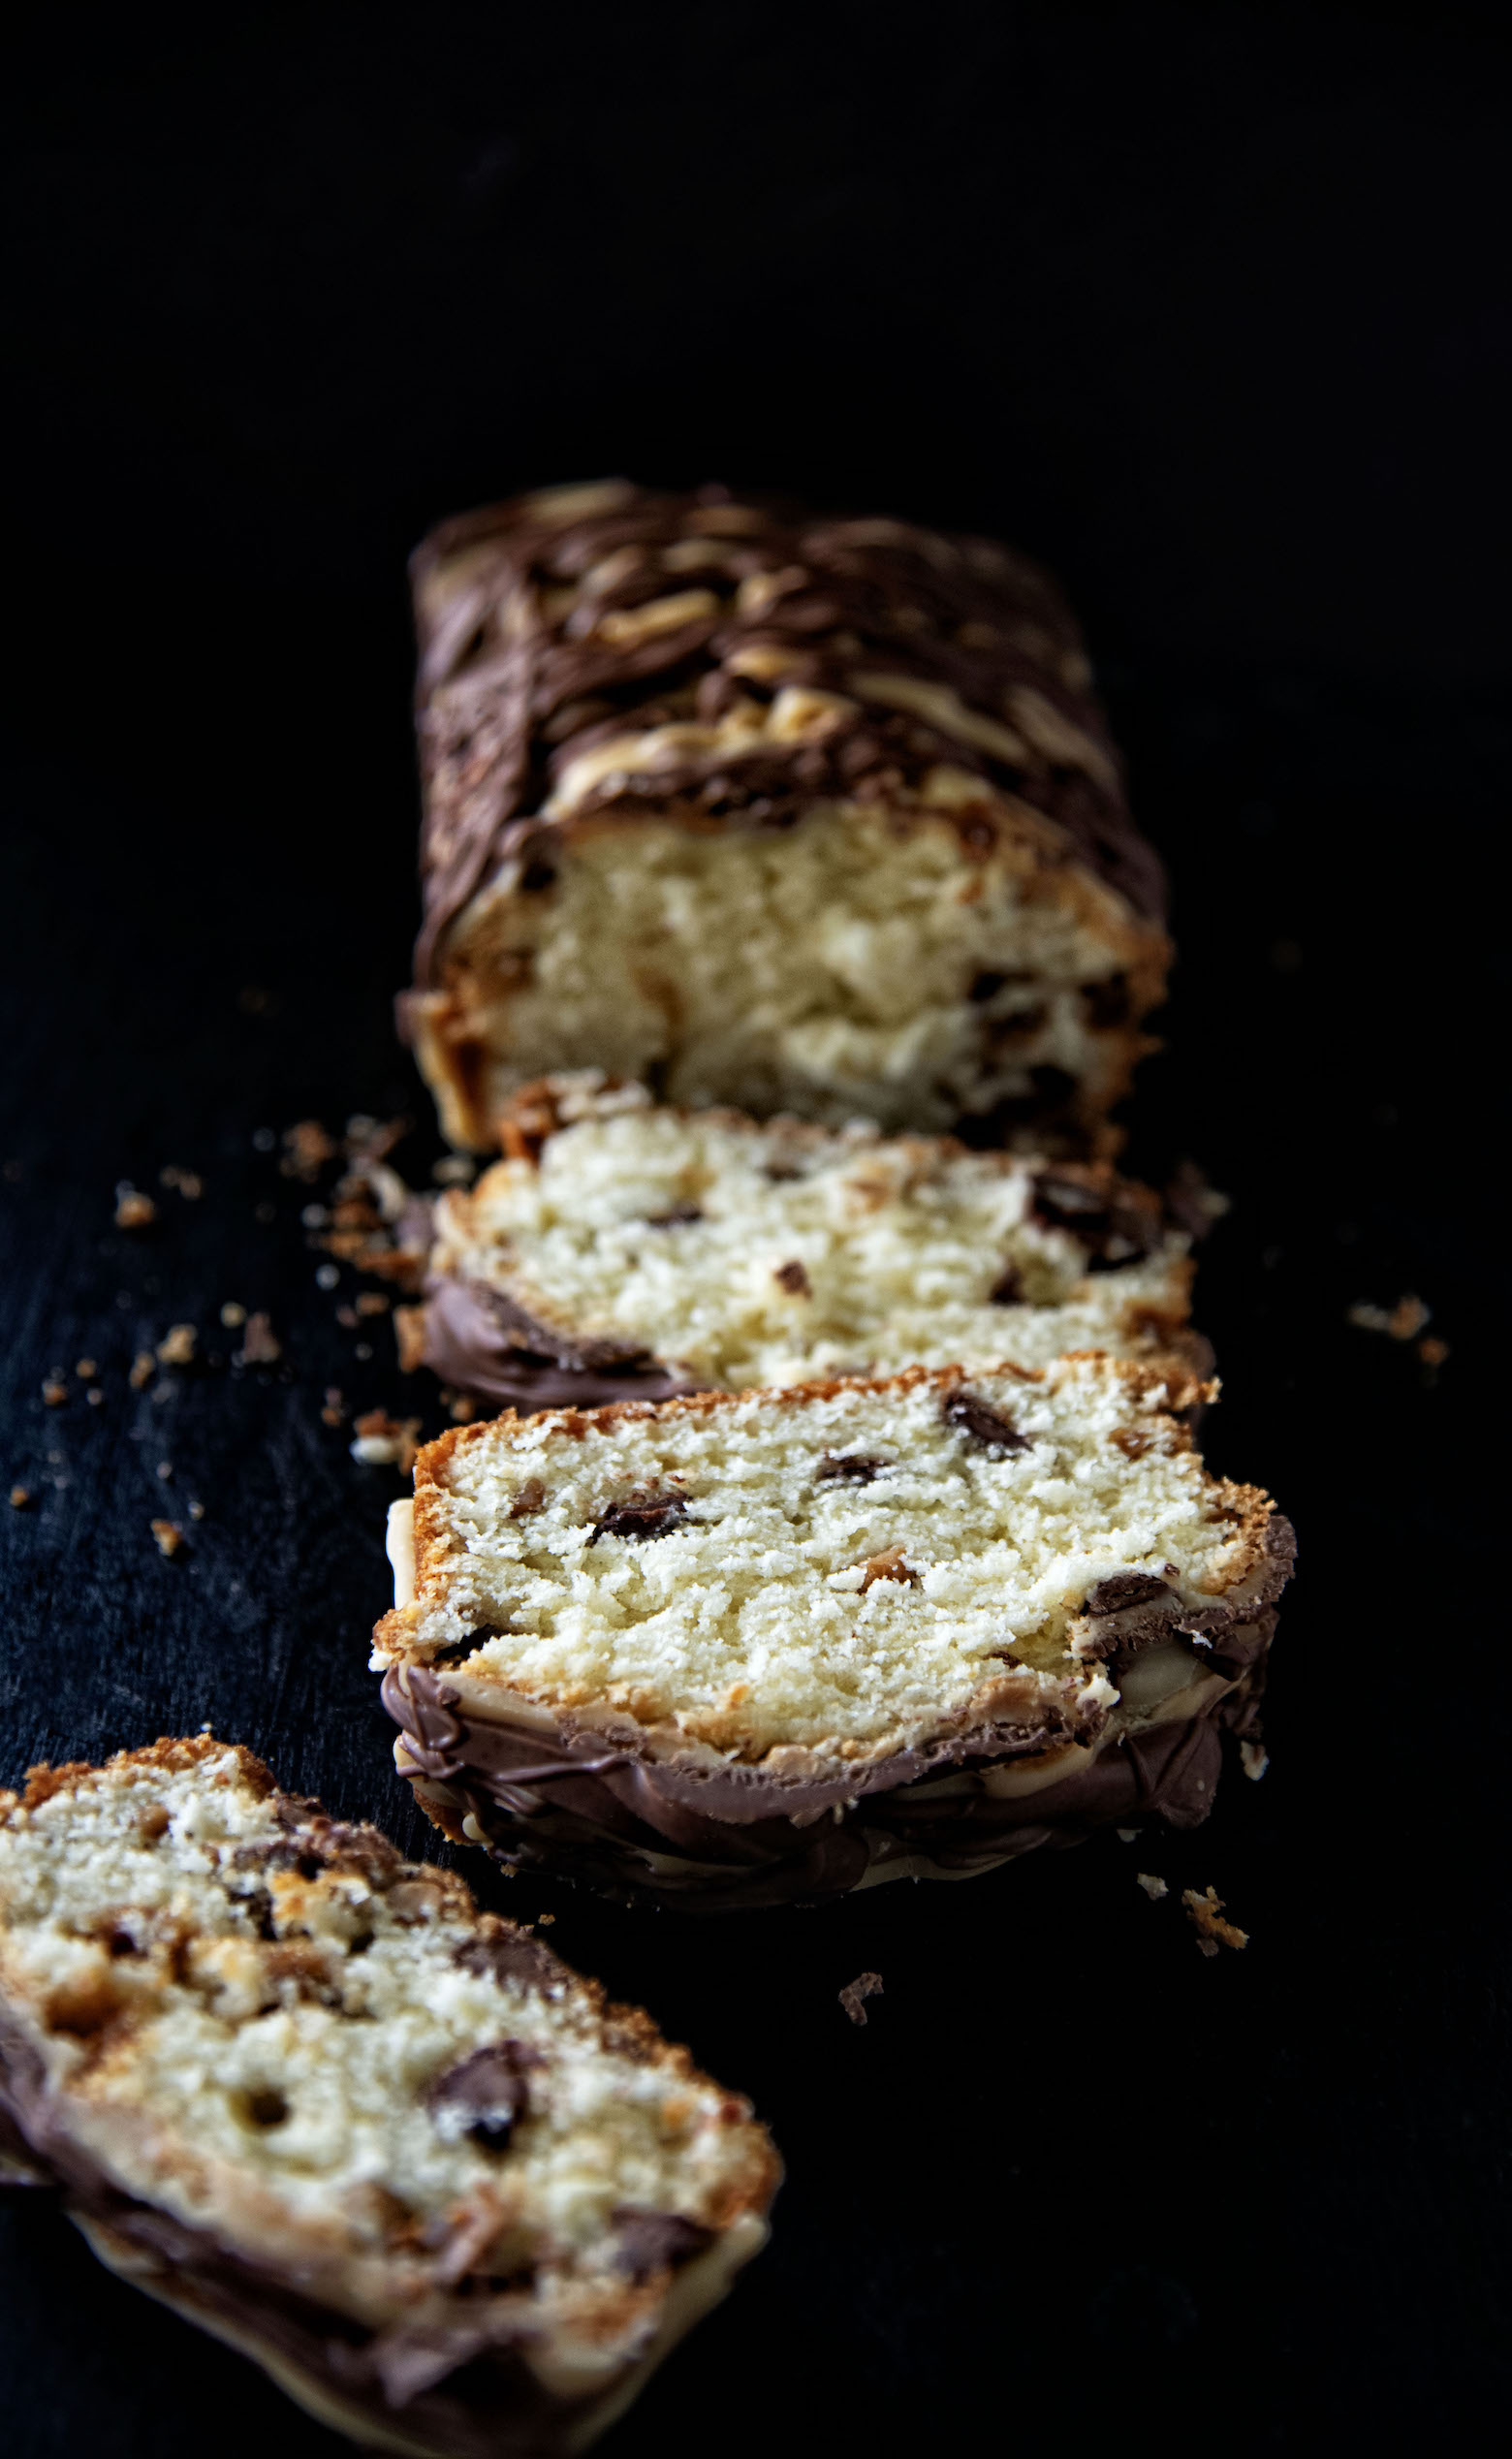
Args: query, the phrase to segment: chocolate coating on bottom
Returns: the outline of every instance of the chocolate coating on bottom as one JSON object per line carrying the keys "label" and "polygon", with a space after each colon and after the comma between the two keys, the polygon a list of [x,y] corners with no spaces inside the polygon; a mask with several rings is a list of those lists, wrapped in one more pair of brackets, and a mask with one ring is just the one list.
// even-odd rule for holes
{"label": "chocolate coating on bottom", "polygon": [[541,1324],[502,1294],[477,1281],[440,1277],[427,1286],[424,1319],[424,1361],[445,1381],[523,1414],[558,1407],[589,1408],[628,1400],[657,1402],[702,1388],[646,1351],[600,1341],[579,1345]]}
{"label": "chocolate coating on bottom", "polygon": [[1211,1812],[1222,1762],[1221,1731],[1252,1736],[1276,1614],[1269,1608],[1225,1637],[1222,1676],[1233,1685],[1199,1714],[1122,1732],[1042,1789],[1004,1797],[990,1788],[994,1771],[1028,1768],[1070,1741],[1094,1742],[1098,1729],[997,1728],[919,1753],[902,1753],[869,1771],[793,1788],[742,1769],[710,1779],[647,1761],[588,1734],[547,1737],[467,1716],[445,1678],[414,1665],[386,1674],[382,1696],[403,1734],[396,1760],[430,1816],[457,1842],[481,1842],[506,1865],[541,1867],[616,1899],[705,1911],[819,1903],[896,1875],[967,1876],[1039,1847],[1079,1844],[1100,1827],[1152,1817],[1175,1829],[1198,1826]]}

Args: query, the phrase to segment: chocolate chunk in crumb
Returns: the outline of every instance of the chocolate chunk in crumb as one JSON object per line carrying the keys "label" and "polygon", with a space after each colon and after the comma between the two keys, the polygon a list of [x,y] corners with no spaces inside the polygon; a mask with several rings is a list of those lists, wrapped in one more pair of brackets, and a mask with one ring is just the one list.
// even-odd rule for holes
{"label": "chocolate chunk in crumb", "polygon": [[539,1478],[531,1476],[523,1481],[510,1508],[509,1516],[513,1521],[532,1516],[544,1508],[547,1498],[546,1489]]}
{"label": "chocolate chunk in crumb", "polygon": [[945,1420],[974,1441],[1004,1452],[1016,1452],[1030,1448],[1029,1439],[1019,1433],[1007,1418],[984,1401],[968,1393],[957,1392],[946,1401],[942,1413]]}
{"label": "chocolate chunk in crumb", "polygon": [[697,1205],[682,1203],[675,1206],[664,1214],[646,1216],[646,1226],[654,1228],[669,1228],[700,1222],[705,1217],[702,1211]]}
{"label": "chocolate chunk in crumb", "polygon": [[813,1472],[817,1481],[830,1482],[870,1483],[893,1464],[879,1457],[858,1453],[835,1454],[826,1450]]}
{"label": "chocolate chunk in crumb", "polygon": [[481,1935],[465,1941],[457,1950],[455,1960],[463,1970],[503,1983],[513,1981],[526,1987],[544,1988],[562,1977],[562,1968],[552,1953],[526,1934],[496,1916],[485,1916]]}
{"label": "chocolate chunk in crumb", "polygon": [[773,1269],[772,1278],[789,1294],[801,1297],[808,1297],[812,1295],[811,1283],[803,1264],[799,1259],[792,1259]]}
{"label": "chocolate chunk in crumb", "polygon": [[1091,1616],[1103,1616],[1166,1596],[1170,1593],[1166,1582],[1152,1575],[1131,1572],[1113,1574],[1097,1584],[1087,1592],[1084,1610]]}
{"label": "chocolate chunk in crumb", "polygon": [[1016,1265],[1009,1263],[1003,1269],[990,1290],[989,1295],[990,1303],[997,1305],[1021,1304],[1024,1294],[1022,1277]]}
{"label": "chocolate chunk in crumb", "polygon": [[637,1493],[607,1506],[595,1522],[588,1543],[592,1545],[605,1535],[646,1541],[670,1533],[687,1514],[683,1497],[675,1493],[648,1494]]}
{"label": "chocolate chunk in crumb", "polygon": [[528,2099],[526,2073],[543,2063],[539,2053],[521,2041],[509,2039],[475,2052],[432,2081],[424,2096],[445,2140],[466,2137],[492,2150],[504,2150]]}
{"label": "chocolate chunk in crumb", "polygon": [[618,2265],[638,2281],[657,2270],[676,2266],[710,2245],[714,2232],[677,2214],[621,2208],[613,2215],[618,2238]]}

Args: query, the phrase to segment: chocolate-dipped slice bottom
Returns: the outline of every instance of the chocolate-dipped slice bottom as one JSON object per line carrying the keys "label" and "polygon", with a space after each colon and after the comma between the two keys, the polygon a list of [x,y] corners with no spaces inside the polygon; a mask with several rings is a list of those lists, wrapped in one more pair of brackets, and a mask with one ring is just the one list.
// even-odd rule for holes
{"label": "chocolate-dipped slice bottom", "polygon": [[1261,1668],[1292,1556],[1291,1530],[1263,1493],[1208,1475],[1181,1417],[1204,1388],[1096,1354],[1041,1368],[911,1369],[893,1376],[504,1419],[449,1433],[419,1457],[414,1503],[395,1506],[390,1534],[399,1601],[374,1633],[386,1702],[401,1727],[394,1759],[445,1831],[629,1898],[671,1900],[694,1908],[812,1900],[898,1876],[964,1876],[1044,1843],[1072,1843],[1105,1820],[1200,1821],[1212,1804],[1224,1724],[1251,1730]]}
{"label": "chocolate-dipped slice bottom", "polygon": [[53,2189],[106,2264],[256,2361],[318,2418],[370,2448],[448,2459],[578,2450],[620,2412],[660,2357],[762,2243],[778,2162],[744,2102],[709,2081],[637,2010],[614,2006],[517,1926],[481,1912],[456,1875],[405,1861],[376,1829],[331,1820],[314,1803],[284,1794],[251,1754],[202,1735],[85,1766],[34,1770],[24,1797],[0,1793],[0,2165],[14,2181]]}
{"label": "chocolate-dipped slice bottom", "polygon": [[424,1358],[447,1381],[520,1410],[661,1398],[691,1389],[740,1389],[974,1359],[1035,1365],[1086,1348],[1201,1371],[1211,1358],[1187,1323],[1191,1243],[1149,1191],[1117,1178],[1110,1168],[968,1151],[950,1138],[884,1137],[874,1128],[829,1129],[783,1118],[761,1125],[738,1111],[685,1111],[653,1103],[645,1088],[587,1071],[542,1081],[512,1102],[501,1122],[509,1151],[472,1189],[439,1199],[425,1304],[400,1317],[408,1356]]}
{"label": "chocolate-dipped slice bottom", "polygon": [[426,912],[403,1017],[453,1140],[488,1150],[511,1093],[550,1070],[593,1065],[656,1084],[672,1100],[900,1127],[1097,1143],[1147,1042],[1141,1021],[1161,996],[1168,957],[1159,860],[1135,827],[1075,623],[1049,577],[994,542],[700,492],[666,493],[616,481],[522,496],[445,522],[418,550],[413,569],[421,658],[417,704],[425,802],[422,867]]}

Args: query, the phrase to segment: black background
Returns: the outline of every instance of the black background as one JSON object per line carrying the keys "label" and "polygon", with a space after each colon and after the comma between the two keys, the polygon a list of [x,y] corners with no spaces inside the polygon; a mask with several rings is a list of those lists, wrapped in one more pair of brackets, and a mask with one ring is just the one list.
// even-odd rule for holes
{"label": "black background", "polygon": [[[324,1387],[441,1417],[396,1371],[386,1324],[358,1358],[298,1217],[311,1195],[253,1146],[259,1128],[426,1107],[390,1023],[415,916],[404,552],[430,518],[514,487],[608,471],[764,485],[1008,533],[1062,569],[1085,615],[1147,825],[1172,864],[1181,967],[1134,1117],[1134,1166],[1194,1154],[1234,1197],[1199,1292],[1227,1383],[1207,1442],[1215,1466],[1270,1484],[1300,1525],[1303,1563],[1275,1661],[1272,1770],[1189,1839],[1101,1844],[958,1887],[889,1888],[831,1910],[690,1924],[474,1871],[487,1902],[558,1915],[552,1942],[652,2011],[772,2123],[790,2166],[771,2252],[661,2377],[609,2447],[952,2449],[984,2435],[1033,2454],[1158,2437],[1168,2451],[1473,2447],[1507,2397],[1504,1506],[1486,1467],[1505,1199],[1495,1194],[1507,930],[1493,867],[1508,823],[1506,41],[1499,8],[794,6],[768,7],[338,7],[35,13],[15,81],[16,378],[3,912],[4,1458],[33,1507],[0,1513],[4,1774],[211,1722],[268,1754],[283,1780],[429,1846],[392,1773],[364,1637],[387,1593],[380,1529],[394,1474],[358,1467],[319,1413]],[[337,2448],[253,2373],[102,2274],[57,2216],[13,2199],[0,2214],[6,2446],[17,2459]],[[1201,1959],[1174,1894],[1212,1881],[1252,1938],[1244,1954]],[[1432,1306],[1443,1367],[1344,1319],[1411,1290]],[[222,1360],[129,1392],[131,1355],[183,1319]],[[227,1298],[271,1310],[284,1366],[241,1372],[216,1317]],[[160,1560],[147,1522],[203,1499],[186,1557]],[[151,1233],[111,1226],[120,1178],[160,1195]],[[861,2032],[835,1992],[865,1967],[886,1979]],[[424,1122],[397,1159],[423,1179],[440,1148]],[[204,1173],[197,1204],[156,1184],[170,1162]],[[71,1371],[100,1361],[101,1407]]]}

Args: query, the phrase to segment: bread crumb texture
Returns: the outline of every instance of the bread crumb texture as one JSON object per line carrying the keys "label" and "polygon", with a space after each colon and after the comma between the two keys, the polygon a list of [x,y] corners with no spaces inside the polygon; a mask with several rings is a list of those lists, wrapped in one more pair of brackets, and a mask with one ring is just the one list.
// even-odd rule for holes
{"label": "bread crumb texture", "polygon": [[374,2329],[455,2318],[459,2301],[494,2296],[501,2337],[574,2348],[588,2365],[624,2363],[654,2332],[675,2258],[765,2209],[778,2175],[773,2151],[744,2103],[708,2079],[638,2011],[611,2005],[527,1934],[479,1909],[455,1875],[404,1861],[376,1830],[327,1819],[316,1805],[283,1796],[252,1756],[205,1736],[118,1756],[102,1769],[36,1770],[26,1795],[0,1794],[0,1993],[20,2064],[38,2070],[49,2135],[121,2192],[211,2235],[222,2249],[299,2281],[302,2293]]}
{"label": "bread crumb texture", "polygon": [[905,819],[867,804],[818,803],[781,833],[606,817],[567,822],[551,853],[551,886],[537,890],[530,867],[509,863],[451,929],[444,962],[447,992],[417,1002],[418,1050],[455,1141],[490,1143],[489,1123],[517,1088],[552,1069],[593,1066],[659,1083],[670,1099],[692,1106],[725,1102],[764,1115],[780,1109],[838,1125],[861,1113],[886,1126],[947,1129],[960,1114],[1034,1101],[1048,1068],[1095,1114],[1123,1091],[1139,1039],[1096,1023],[1097,997],[1150,970],[1160,937],[1133,917],[1119,895],[1066,859],[1058,833],[1035,813],[962,774],[971,809],[992,804],[985,852],[963,837],[945,769],[936,808],[927,799]]}
{"label": "bread crumb texture", "polygon": [[1214,1606],[1254,1572],[1265,1548],[1269,1497],[1207,1474],[1170,1403],[1187,1403],[1203,1389],[1096,1355],[1065,1359],[1046,1369],[909,1370],[895,1377],[500,1420],[449,1433],[420,1456],[415,1507],[417,1595],[378,1625],[375,1663],[442,1661],[467,1699],[574,1713],[584,1723],[629,1717],[662,1740],[697,1742],[749,1762],[794,1747],[852,1759],[876,1757],[991,1716],[1005,1693],[1046,1685],[1069,1705],[1117,1695],[1074,1644],[1090,1591],[1130,1572],[1194,1611]]}
{"label": "bread crumb texture", "polygon": [[555,1082],[549,1116],[568,1119],[539,1153],[495,1164],[470,1194],[451,1193],[440,1202],[433,1270],[500,1290],[540,1323],[570,1338],[640,1345],[706,1386],[735,1390],[908,1366],[1008,1358],[1032,1367],[1084,1347],[1148,1359],[1181,1337],[1191,1274],[1184,1238],[1162,1227],[1154,1200],[1102,1173],[968,1152],[947,1139],[885,1138],[864,1125],[836,1133],[784,1119],[760,1127],[738,1114],[650,1107],[637,1087],[598,1092],[588,1075]]}

